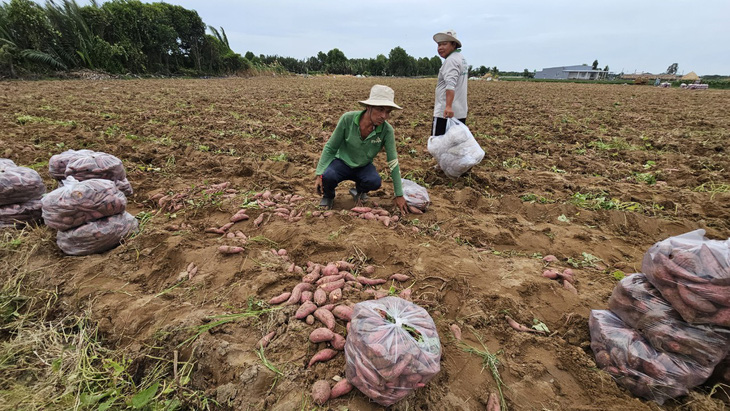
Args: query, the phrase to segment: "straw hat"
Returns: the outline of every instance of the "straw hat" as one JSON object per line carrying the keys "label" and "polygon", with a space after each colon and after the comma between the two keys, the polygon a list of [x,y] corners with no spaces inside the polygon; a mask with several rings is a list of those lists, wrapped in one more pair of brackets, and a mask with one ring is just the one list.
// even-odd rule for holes
{"label": "straw hat", "polygon": [[443,41],[447,41],[456,42],[458,46],[458,48],[462,48],[462,43],[457,39],[457,35],[453,28],[445,31],[437,33],[433,36],[434,41],[438,43]]}
{"label": "straw hat", "polygon": [[369,98],[363,101],[359,101],[360,104],[370,106],[385,106],[392,107],[396,109],[402,109],[401,107],[394,103],[394,91],[390,87],[382,85],[374,85],[371,89]]}

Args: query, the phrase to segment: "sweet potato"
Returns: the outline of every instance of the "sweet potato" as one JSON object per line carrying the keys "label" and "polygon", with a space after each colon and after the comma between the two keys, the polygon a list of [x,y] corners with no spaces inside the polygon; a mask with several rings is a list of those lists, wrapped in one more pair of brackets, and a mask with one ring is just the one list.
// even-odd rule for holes
{"label": "sweet potato", "polygon": [[336,323],[335,317],[332,312],[322,307],[316,309],[313,313],[314,317],[325,325],[329,330],[334,330]]}
{"label": "sweet potato", "polygon": [[508,315],[505,315],[505,318],[510,326],[514,329],[518,331],[536,333],[541,334],[545,334],[543,333],[545,332],[530,328],[518,323]]}
{"label": "sweet potato", "polygon": [[399,297],[405,300],[411,301],[412,288],[406,288],[399,293]]}
{"label": "sweet potato", "polygon": [[346,342],[346,338],[341,335],[337,333],[334,333],[330,343],[334,349],[340,351],[344,350],[344,349]]}
{"label": "sweet potato", "polygon": [[230,222],[236,222],[248,220],[250,217],[246,214],[245,210],[242,209],[237,212],[230,218]]}
{"label": "sweet potato", "polygon": [[323,289],[319,288],[318,288],[314,291],[313,298],[313,302],[319,306],[320,306],[326,303],[328,295],[327,294]]}
{"label": "sweet potato", "polygon": [[352,390],[353,386],[346,378],[343,378],[334,385],[331,390],[330,399],[337,398],[344,395],[348,393]]}
{"label": "sweet potato", "polygon": [[311,367],[314,364],[318,362],[325,362],[333,358],[337,355],[338,351],[328,348],[326,348],[319,351],[313,355],[308,364],[307,368]]}
{"label": "sweet potato", "polygon": [[307,301],[300,305],[300,306],[295,313],[295,318],[301,320],[305,319],[308,315],[312,314],[318,307],[312,301]]}
{"label": "sweet potato", "polygon": [[352,211],[359,214],[364,213],[371,212],[372,210],[372,208],[368,207],[355,207],[351,208],[351,212]]}
{"label": "sweet potato", "polygon": [[253,222],[253,223],[255,227],[259,227],[263,222],[266,213],[261,213]]}
{"label": "sweet potato", "polygon": [[456,324],[451,324],[450,326],[450,330],[451,330],[454,336],[454,338],[458,341],[462,341],[462,333],[460,327]]}
{"label": "sweet potato", "polygon": [[313,400],[316,404],[321,405],[325,404],[330,398],[331,394],[331,389],[328,380],[318,380],[313,384],[312,389],[312,396]]}
{"label": "sweet potato", "polygon": [[342,290],[341,288],[338,288],[329,293],[329,297],[328,301],[332,303],[336,303],[340,301],[342,299],[343,295]]}
{"label": "sweet potato", "polygon": [[277,331],[273,331],[269,333],[268,333],[257,342],[256,347],[258,349],[262,348],[266,348],[275,335]]}
{"label": "sweet potato", "polygon": [[268,303],[271,305],[279,304],[284,302],[291,296],[291,292],[285,292],[283,293],[270,299]]}
{"label": "sweet potato", "polygon": [[558,262],[559,260],[556,256],[552,255],[547,255],[543,257],[543,261],[548,264],[554,262]]}
{"label": "sweet potato", "polygon": [[351,319],[352,314],[353,310],[352,307],[351,307],[344,305],[338,305],[333,308],[332,312],[334,316],[345,321],[350,321]]}
{"label": "sweet potato", "polygon": [[542,276],[546,278],[552,279],[554,280],[558,278],[559,274],[558,272],[552,269],[548,269],[543,271]]}
{"label": "sweet potato", "polygon": [[322,290],[328,293],[332,292],[336,289],[341,288],[343,287],[345,283],[345,279],[339,279],[339,280],[332,282],[323,284],[319,286]]}
{"label": "sweet potato", "polygon": [[315,319],[313,315],[308,315],[305,320],[306,324],[310,325],[314,325]]}
{"label": "sweet potato", "polygon": [[335,333],[329,328],[321,327],[316,329],[311,332],[309,338],[310,342],[314,343],[318,343],[331,341],[334,337]]}
{"label": "sweet potato", "polygon": [[697,311],[705,313],[711,314],[717,311],[717,307],[713,304],[702,297],[696,294],[689,290],[689,288],[679,281],[677,284],[677,288],[679,295],[686,304]]}
{"label": "sweet potato", "polygon": [[574,274],[572,269],[568,268],[566,268],[562,273],[558,273],[558,276],[564,281],[566,281],[572,283],[574,282]]}
{"label": "sweet potato", "polygon": [[341,274],[336,274],[338,275],[331,275],[319,278],[316,282],[315,284],[320,285],[328,283],[337,281],[345,277]]}
{"label": "sweet potato", "polygon": [[730,306],[730,287],[712,284],[701,284],[685,283],[686,287],[693,292],[706,299],[713,302],[727,307]]}
{"label": "sweet potato", "polygon": [[567,290],[576,295],[578,294],[578,291],[577,290],[570,281],[564,280],[563,283],[563,288]]}
{"label": "sweet potato", "polygon": [[321,269],[321,275],[326,276],[330,276],[339,274],[339,270],[337,266],[334,262],[329,262],[325,267]]}
{"label": "sweet potato", "polygon": [[223,254],[228,254],[228,255],[232,254],[236,254],[240,253],[244,251],[244,248],[236,246],[233,246],[223,245],[218,247],[218,251]]}
{"label": "sweet potato", "polygon": [[499,398],[496,393],[490,393],[488,399],[486,409],[486,411],[501,411],[501,408]]}
{"label": "sweet potato", "polygon": [[387,280],[383,279],[373,279],[366,277],[362,276],[358,276],[357,278],[358,282],[359,282],[364,285],[377,285],[382,284],[387,282]]}
{"label": "sweet potato", "polygon": [[408,275],[399,273],[394,273],[396,274],[392,274],[389,278],[391,280],[395,280],[401,282],[407,281],[411,278]]}
{"label": "sweet potato", "polygon": [[300,303],[309,302],[311,302],[313,297],[313,293],[310,291],[305,291],[307,290],[303,291],[302,292],[300,300]]}
{"label": "sweet potato", "polygon": [[701,283],[706,283],[710,281],[700,277],[688,271],[676,264],[665,255],[658,252],[656,256],[659,263],[666,268],[669,274],[677,278],[685,280],[690,282]]}
{"label": "sweet potato", "polygon": [[289,298],[284,305],[291,305],[299,302],[301,298],[301,293],[306,290],[310,292],[312,288],[312,284],[303,282],[296,285],[292,290],[292,292]]}
{"label": "sweet potato", "polygon": [[416,214],[423,214],[423,211],[416,207],[411,205],[408,205],[408,209],[411,213]]}
{"label": "sweet potato", "polygon": [[351,270],[355,268],[355,264],[342,260],[335,262],[335,264],[340,271],[346,271]]}

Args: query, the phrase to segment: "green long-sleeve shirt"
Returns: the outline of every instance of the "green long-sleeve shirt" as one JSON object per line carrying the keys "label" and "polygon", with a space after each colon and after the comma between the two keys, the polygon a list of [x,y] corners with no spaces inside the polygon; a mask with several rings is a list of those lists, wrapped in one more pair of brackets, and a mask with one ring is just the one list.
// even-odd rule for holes
{"label": "green long-sleeve shirt", "polygon": [[378,126],[363,140],[360,135],[359,121],[364,111],[352,111],[342,115],[332,135],[325,145],[316,169],[315,175],[322,175],[333,159],[338,158],[353,168],[361,167],[371,163],[384,146],[393,184],[395,196],[403,196],[402,184],[396,149],[393,126],[386,122]]}

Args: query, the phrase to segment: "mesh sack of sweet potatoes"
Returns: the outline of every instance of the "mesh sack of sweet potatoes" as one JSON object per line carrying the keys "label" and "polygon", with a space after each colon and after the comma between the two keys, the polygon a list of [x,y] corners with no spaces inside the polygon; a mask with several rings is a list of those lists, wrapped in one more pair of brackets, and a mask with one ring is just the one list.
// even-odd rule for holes
{"label": "mesh sack of sweet potatoes", "polygon": [[410,180],[403,178],[402,180],[403,196],[407,203],[407,204],[415,207],[422,211],[426,211],[430,203],[430,199],[426,188]]}
{"label": "mesh sack of sweet potatoes", "polygon": [[31,200],[23,203],[18,203],[0,206],[0,227],[11,227],[20,226],[34,222],[39,223],[42,221],[41,210],[41,200]]}
{"label": "mesh sack of sweet potatoes", "polygon": [[70,255],[86,255],[104,252],[119,245],[126,236],[137,229],[138,223],[134,216],[126,212],[90,222],[69,230],[57,232],[57,244],[64,253]]}
{"label": "mesh sack of sweet potatoes", "polygon": [[440,371],[441,346],[439,337],[433,320],[423,308],[413,303],[397,297],[386,297],[381,299],[360,302],[354,306],[345,347],[347,380],[372,400],[386,407],[397,402],[418,388],[422,387]]}
{"label": "mesh sack of sweet potatoes", "polygon": [[15,167],[17,166],[12,160],[3,158],[0,158],[0,170],[1,170],[8,167]]}
{"label": "mesh sack of sweet potatoes", "polygon": [[56,180],[60,181],[64,179],[67,165],[78,158],[90,155],[95,154],[94,150],[82,149],[80,150],[68,150],[52,156],[49,160],[49,175]]}
{"label": "mesh sack of sweet potatoes", "polygon": [[43,217],[46,225],[52,228],[63,231],[80,226],[91,221],[125,212],[127,201],[125,195],[119,191],[114,181],[99,179],[93,179],[78,181],[71,176],[63,180],[63,185],[48,194],[41,199]]}
{"label": "mesh sack of sweet potatoes", "polygon": [[589,327],[591,339],[591,346],[598,367],[611,375],[617,383],[630,391],[633,395],[662,404],[668,399],[688,394],[690,390],[706,381],[714,368],[702,366],[684,357],[658,351],[635,330],[622,321],[618,316],[608,310],[592,310],[589,319]]}
{"label": "mesh sack of sweet potatoes", "polygon": [[65,172],[66,177],[72,176],[80,181],[86,180],[94,178],[111,180],[115,182],[120,191],[129,196],[133,194],[133,190],[127,179],[125,170],[122,161],[113,155],[101,152],[93,152],[93,153],[78,157],[68,163]]}
{"label": "mesh sack of sweet potatoes", "polygon": [[609,309],[629,326],[637,330],[656,349],[663,352],[681,355],[705,367],[714,367],[725,357],[730,349],[730,329],[711,325],[690,324],[683,320],[679,314],[648,280],[644,274],[637,273],[628,276],[621,280],[615,287],[609,300]]}
{"label": "mesh sack of sweet potatoes", "polygon": [[664,240],[653,245],[644,255],[641,270],[652,284],[681,316],[687,322],[693,324],[709,324],[730,327],[730,241],[710,240],[704,237],[705,231],[700,229]]}
{"label": "mesh sack of sweet potatoes", "polygon": [[17,204],[40,199],[46,190],[45,186],[40,175],[34,170],[26,167],[12,166],[8,166],[0,169],[0,205]]}

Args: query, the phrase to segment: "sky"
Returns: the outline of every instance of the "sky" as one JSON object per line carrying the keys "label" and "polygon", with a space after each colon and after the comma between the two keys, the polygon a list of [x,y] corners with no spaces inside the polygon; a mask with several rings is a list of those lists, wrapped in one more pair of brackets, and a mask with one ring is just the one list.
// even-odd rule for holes
{"label": "sky", "polygon": [[[179,5],[187,9],[196,10],[206,25],[224,29],[232,49],[243,56],[248,50],[257,55],[275,55],[305,59],[338,47],[348,58],[375,58],[379,53],[387,56],[393,48],[400,47],[415,58],[437,56],[436,45],[432,37],[437,32],[453,28],[463,45],[462,52],[472,67],[496,67],[501,71],[539,70],[550,67],[598,63],[599,67],[618,73],[664,73],[672,63],[678,63],[678,75],[693,71],[699,75],[730,75],[730,0],[614,0],[606,1],[584,0],[495,0],[491,1],[371,0],[360,1],[340,0],[167,0],[166,3]],[[89,2],[77,1],[81,5]]]}

